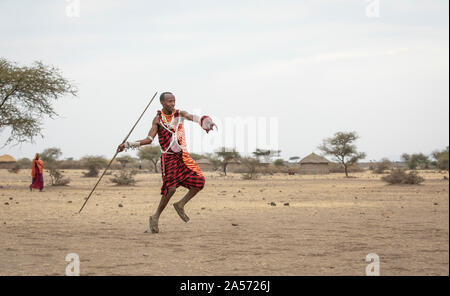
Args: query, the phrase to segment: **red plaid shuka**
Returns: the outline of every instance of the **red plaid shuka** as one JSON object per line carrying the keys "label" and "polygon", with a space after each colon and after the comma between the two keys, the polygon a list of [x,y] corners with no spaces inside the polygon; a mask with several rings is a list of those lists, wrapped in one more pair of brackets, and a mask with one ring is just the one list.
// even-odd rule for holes
{"label": "red plaid shuka", "polygon": [[[160,161],[163,183],[161,190],[161,194],[165,196],[167,193],[169,187],[177,187],[182,186],[189,189],[194,188],[202,189],[205,183],[205,179],[199,167],[187,152],[183,125],[179,110],[175,110],[173,117],[173,122],[179,126],[177,130],[172,126],[167,125],[162,119],[162,112],[158,110],[157,115],[159,118],[158,133],[158,137],[162,152]],[[178,143],[173,143],[169,150],[172,138],[172,133],[167,130],[168,129],[176,133],[176,139],[173,141],[178,141]]]}

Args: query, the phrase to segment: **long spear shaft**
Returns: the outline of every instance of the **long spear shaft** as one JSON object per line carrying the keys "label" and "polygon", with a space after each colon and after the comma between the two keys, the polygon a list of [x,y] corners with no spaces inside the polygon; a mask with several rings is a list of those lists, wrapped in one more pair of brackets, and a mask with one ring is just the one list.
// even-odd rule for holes
{"label": "long spear shaft", "polygon": [[[86,199],[84,203],[79,211],[80,214],[82,210],[86,204],[92,194],[95,190],[97,186],[100,182],[102,178],[116,157],[119,152],[116,149],[116,152],[103,172],[101,176],[90,193]],[[157,91],[153,96],[149,103],[144,110],[130,131],[122,142],[122,144],[126,142],[128,138],[131,134],[138,123],[143,116],[146,111],[150,105],[157,94]]]}

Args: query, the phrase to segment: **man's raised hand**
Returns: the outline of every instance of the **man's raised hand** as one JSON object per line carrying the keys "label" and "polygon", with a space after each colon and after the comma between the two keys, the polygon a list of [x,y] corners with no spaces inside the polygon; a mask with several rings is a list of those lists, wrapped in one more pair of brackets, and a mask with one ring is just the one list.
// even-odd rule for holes
{"label": "man's raised hand", "polygon": [[123,143],[119,145],[117,149],[118,154],[119,153],[122,152],[125,148],[125,144]]}
{"label": "man's raised hand", "polygon": [[203,116],[201,120],[201,125],[204,130],[208,133],[209,133],[209,131],[213,130],[214,125],[215,126],[217,130],[218,128],[216,124],[215,124],[209,116]]}

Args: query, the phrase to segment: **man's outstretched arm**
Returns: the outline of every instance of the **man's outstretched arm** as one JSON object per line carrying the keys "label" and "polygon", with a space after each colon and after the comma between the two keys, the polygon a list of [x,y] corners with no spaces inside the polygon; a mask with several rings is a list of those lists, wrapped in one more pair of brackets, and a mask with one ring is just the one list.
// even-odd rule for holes
{"label": "man's outstretched arm", "polygon": [[217,129],[217,126],[212,120],[209,116],[201,116],[193,115],[185,111],[181,111],[180,114],[183,117],[189,120],[199,123],[202,128],[207,132],[208,132],[213,129],[214,125]]}
{"label": "man's outstretched arm", "polygon": [[136,141],[137,142],[127,142],[119,145],[117,149],[118,152],[120,152],[127,148],[136,148],[142,146],[151,144],[158,131],[158,117],[155,117],[153,120],[151,129],[150,130],[147,137],[145,139]]}

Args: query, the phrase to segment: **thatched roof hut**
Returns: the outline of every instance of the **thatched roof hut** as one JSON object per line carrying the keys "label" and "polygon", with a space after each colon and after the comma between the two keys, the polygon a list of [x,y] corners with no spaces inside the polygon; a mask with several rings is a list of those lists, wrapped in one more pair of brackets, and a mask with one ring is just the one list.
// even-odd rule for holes
{"label": "thatched roof hut", "polygon": [[300,161],[300,173],[309,174],[328,174],[329,172],[329,162],[325,157],[318,155],[314,153],[311,153]]}
{"label": "thatched roof hut", "polygon": [[15,163],[16,161],[17,160],[10,155],[6,154],[0,156],[0,163]]}
{"label": "thatched roof hut", "polygon": [[196,162],[199,166],[202,171],[211,171],[213,170],[213,166],[211,162],[207,159],[206,158],[202,158],[196,161]]}
{"label": "thatched roof hut", "polygon": [[6,154],[0,156],[0,168],[6,168],[8,169],[13,168],[13,167],[16,163],[17,162],[15,158],[10,155]]}
{"label": "thatched roof hut", "polygon": [[238,172],[241,168],[241,162],[237,159],[233,159],[229,161],[228,160],[227,171],[228,172]]}
{"label": "thatched roof hut", "polygon": [[300,160],[300,164],[321,164],[326,163],[328,164],[329,162],[325,157],[318,155],[314,153],[312,153]]}

